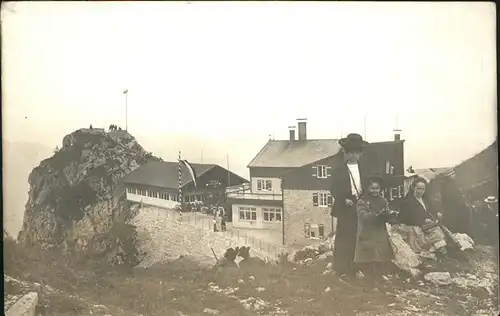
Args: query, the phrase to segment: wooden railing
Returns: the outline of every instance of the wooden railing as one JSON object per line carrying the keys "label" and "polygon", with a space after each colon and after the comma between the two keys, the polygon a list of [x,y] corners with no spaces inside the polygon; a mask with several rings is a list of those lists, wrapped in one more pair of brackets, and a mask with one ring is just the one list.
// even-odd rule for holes
{"label": "wooden railing", "polygon": [[227,198],[239,199],[243,199],[264,200],[276,200],[281,201],[282,199],[282,195],[280,194],[266,193],[254,193],[247,191],[238,191],[236,192],[231,192],[227,193]]}

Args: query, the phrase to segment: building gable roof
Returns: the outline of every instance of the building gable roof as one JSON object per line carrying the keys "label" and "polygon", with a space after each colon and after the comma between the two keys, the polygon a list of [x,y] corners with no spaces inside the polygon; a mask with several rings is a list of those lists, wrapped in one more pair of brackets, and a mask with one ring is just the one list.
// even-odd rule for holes
{"label": "building gable roof", "polygon": [[269,140],[268,142],[248,165],[249,168],[256,167],[283,167],[287,168],[294,167],[300,167],[331,156],[335,155],[340,152],[341,147],[338,143],[338,139],[319,139],[315,140]]}
{"label": "building gable roof", "polygon": [[442,167],[444,168],[432,168],[416,169],[414,170],[416,175],[422,177],[428,181],[430,181],[437,177],[438,175],[443,173],[451,169],[452,168],[446,168]]}
{"label": "building gable roof", "polygon": [[[178,188],[178,170],[179,166],[178,162],[150,161],[126,175],[122,180],[123,183],[136,184],[176,189]],[[198,177],[215,167],[215,164],[204,164],[190,163],[195,170]],[[183,186],[193,181],[185,165],[182,165],[182,174],[181,185]]]}

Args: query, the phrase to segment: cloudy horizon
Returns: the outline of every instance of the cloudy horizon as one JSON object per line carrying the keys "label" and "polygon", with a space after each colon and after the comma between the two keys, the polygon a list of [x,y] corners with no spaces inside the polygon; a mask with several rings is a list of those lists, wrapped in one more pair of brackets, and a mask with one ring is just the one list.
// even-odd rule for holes
{"label": "cloudy horizon", "polygon": [[300,117],[308,118],[308,138],[339,138],[341,134],[356,132],[366,136],[368,141],[391,141],[397,118],[405,144],[405,165],[417,168],[454,166],[490,145],[496,138],[496,19],[494,3],[405,3],[335,2],[313,3],[163,2],[10,2],[11,11],[2,6],[2,55],[4,139],[11,141],[30,141],[50,147],[60,146],[64,135],[90,125],[106,128],[113,123],[125,128],[125,102],[123,90],[128,88],[128,129],[146,149],[168,160],[175,160],[179,149],[187,159],[202,161],[226,166],[226,154],[230,157],[230,169],[243,176],[248,177],[246,166],[272,134],[277,139],[288,139],[288,127]]}

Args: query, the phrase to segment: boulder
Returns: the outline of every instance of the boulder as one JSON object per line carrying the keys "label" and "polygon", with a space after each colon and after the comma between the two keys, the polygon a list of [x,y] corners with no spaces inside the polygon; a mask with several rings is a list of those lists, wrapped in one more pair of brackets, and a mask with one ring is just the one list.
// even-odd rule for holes
{"label": "boulder", "polygon": [[429,272],[431,273],[427,273],[424,277],[425,280],[436,285],[440,286],[444,286],[449,285],[453,283],[453,280],[450,273],[448,272]]}

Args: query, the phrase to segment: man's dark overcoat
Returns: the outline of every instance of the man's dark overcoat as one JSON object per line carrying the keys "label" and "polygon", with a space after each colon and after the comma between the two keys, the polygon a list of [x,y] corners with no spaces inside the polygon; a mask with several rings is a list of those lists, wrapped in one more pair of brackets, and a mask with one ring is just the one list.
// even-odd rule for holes
{"label": "man's dark overcoat", "polygon": [[[334,200],[331,215],[337,218],[336,231],[334,247],[334,255],[333,259],[334,269],[340,274],[345,273],[350,274],[355,272],[354,262],[354,257],[357,239],[357,211],[356,207],[357,199],[352,193],[351,188],[351,183],[348,166],[345,162],[332,171],[331,193]],[[361,188],[357,189],[362,191],[365,187],[367,173],[367,169],[362,163],[358,163],[361,183]],[[345,202],[346,198],[351,200],[355,203],[349,208]]]}

